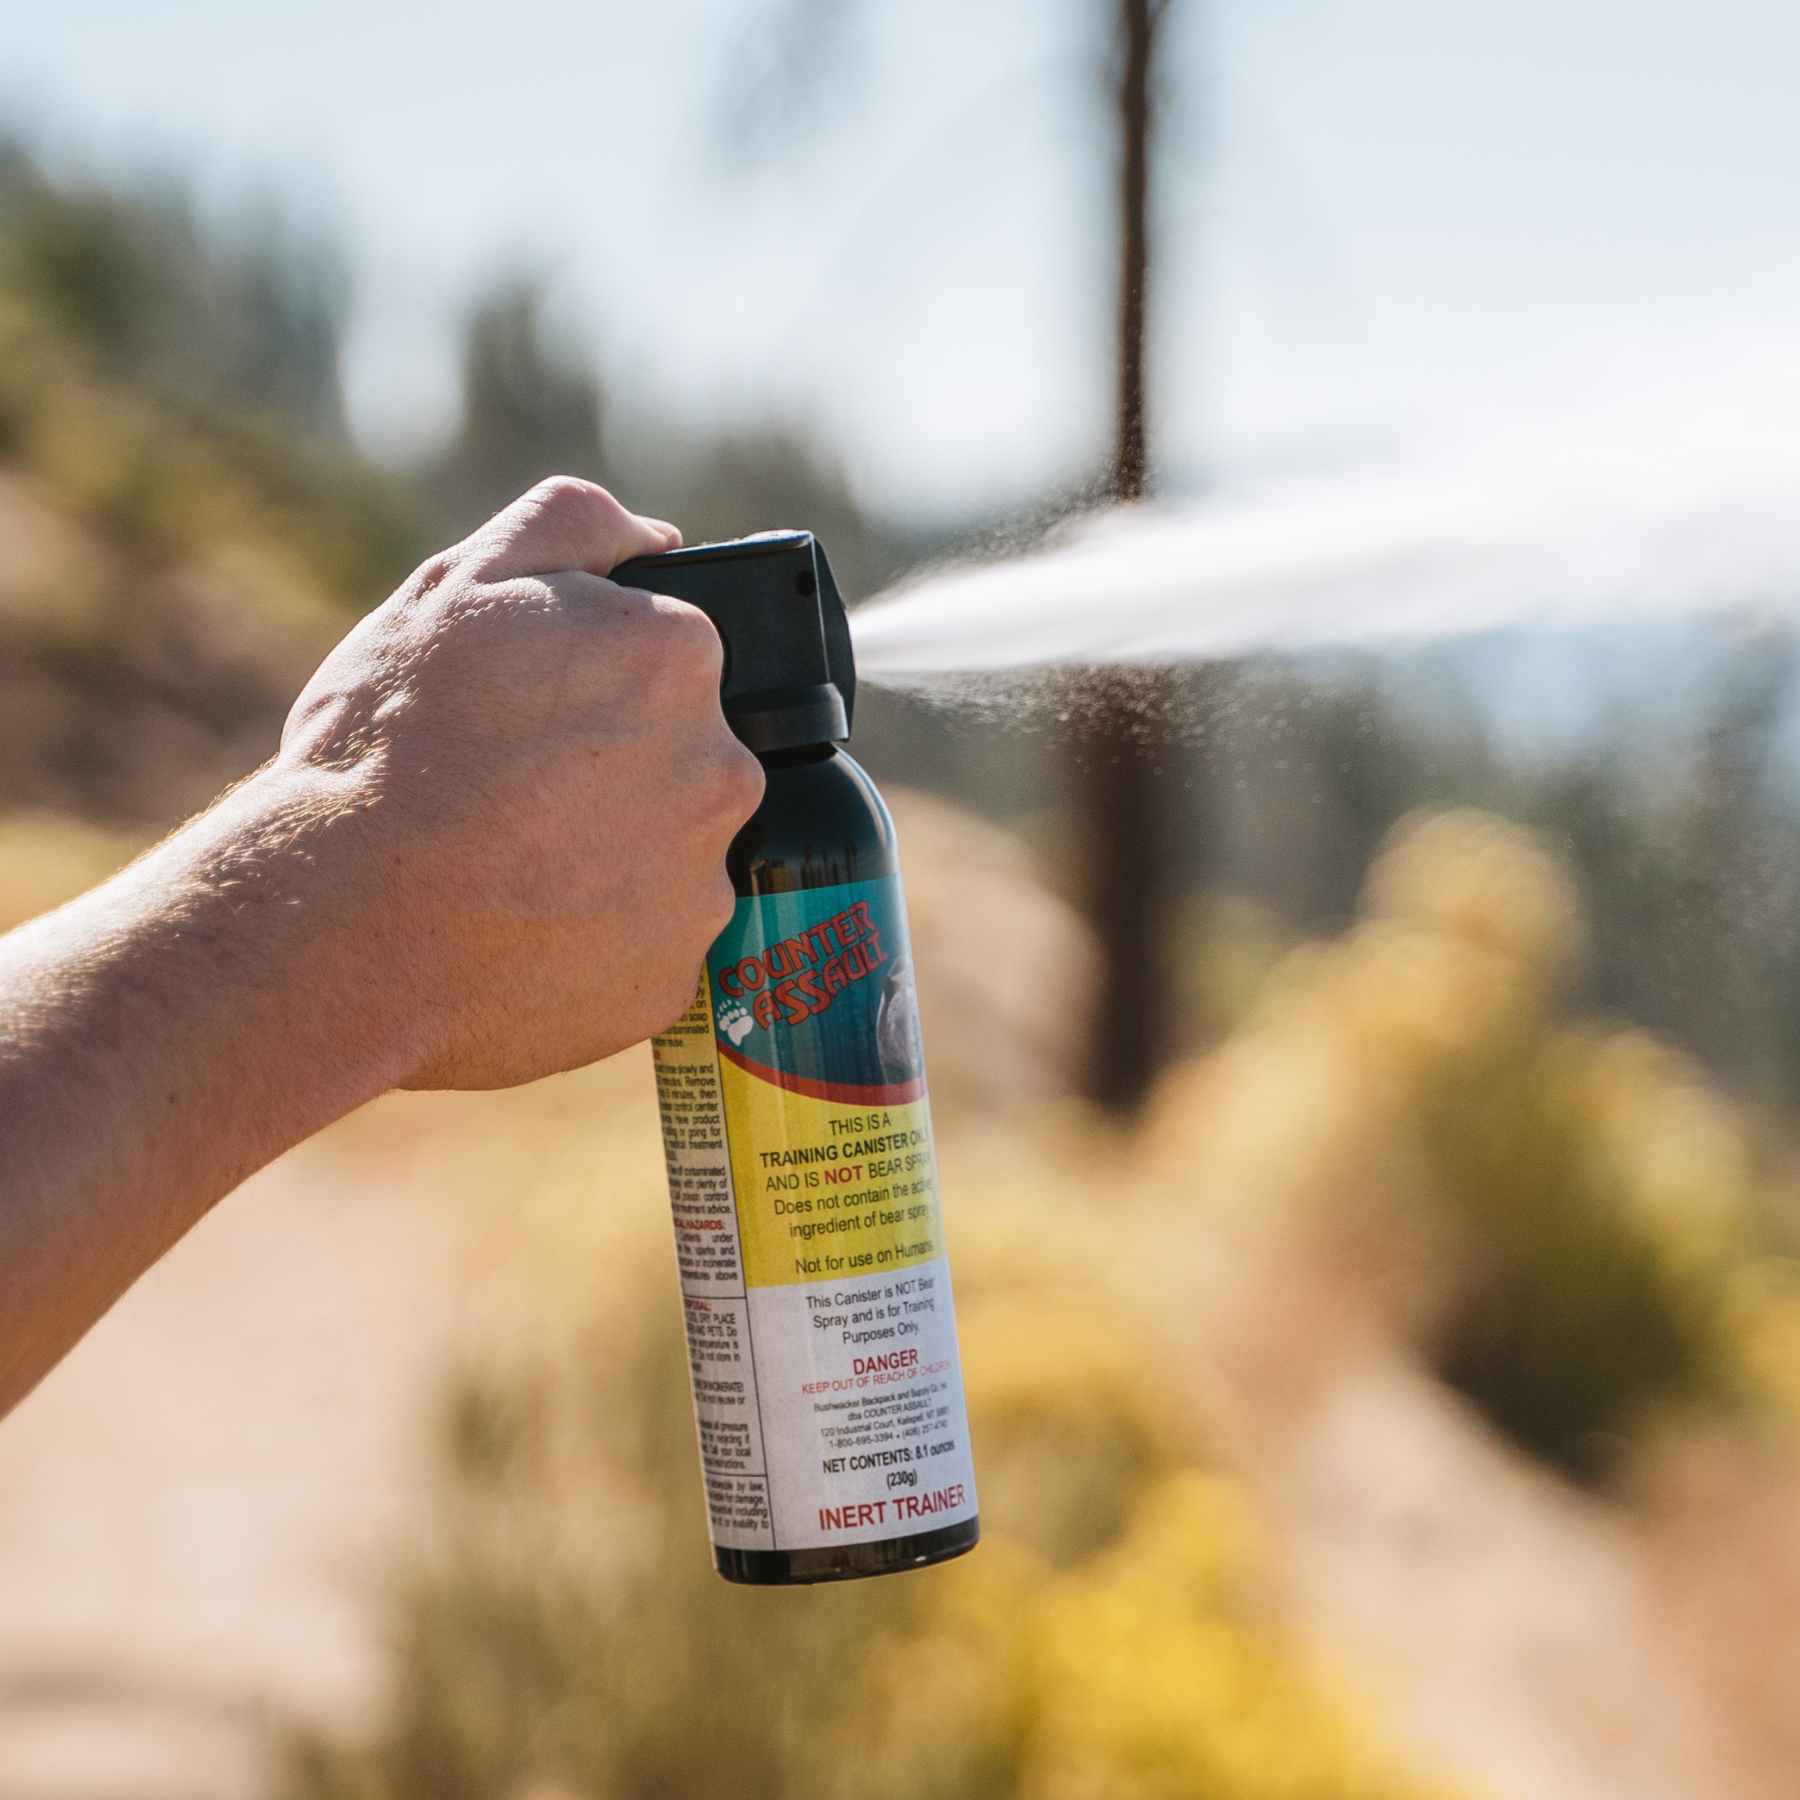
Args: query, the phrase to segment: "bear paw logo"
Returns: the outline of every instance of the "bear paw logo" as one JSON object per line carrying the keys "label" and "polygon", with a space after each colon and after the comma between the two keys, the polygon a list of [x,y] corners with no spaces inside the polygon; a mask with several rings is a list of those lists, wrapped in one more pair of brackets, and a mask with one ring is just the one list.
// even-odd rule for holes
{"label": "bear paw logo", "polygon": [[754,1027],[754,1021],[743,1006],[733,1003],[724,1007],[718,1014],[718,1025],[734,1046],[740,1045]]}

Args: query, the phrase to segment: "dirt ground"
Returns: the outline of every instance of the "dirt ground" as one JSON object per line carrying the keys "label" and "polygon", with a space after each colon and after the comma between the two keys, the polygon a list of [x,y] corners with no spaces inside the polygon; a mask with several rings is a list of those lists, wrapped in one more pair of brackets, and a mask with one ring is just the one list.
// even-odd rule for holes
{"label": "dirt ground", "polygon": [[1419,1366],[1341,1280],[1225,1237],[1188,1262],[1161,1316],[1182,1319],[1193,1366],[1206,1372],[1206,1398],[1263,1502],[1280,1548],[1294,1620],[1425,1758],[1486,1794],[1530,1800],[1789,1800],[1800,1787],[1800,1534],[1792,1450],[1716,1430],[1670,1433],[1620,1500],[1579,1491],[1510,1448]]}
{"label": "dirt ground", "polygon": [[376,1688],[379,1666],[354,1590],[403,1527],[423,1469],[421,1437],[444,1356],[494,1293],[510,1254],[496,1212],[455,1164],[462,1133],[435,1134],[444,1109],[400,1099],[354,1120],[251,1180],[142,1281],[0,1431],[0,1798],[13,1800],[240,1800],[260,1787],[265,1717],[295,1706],[354,1719]]}

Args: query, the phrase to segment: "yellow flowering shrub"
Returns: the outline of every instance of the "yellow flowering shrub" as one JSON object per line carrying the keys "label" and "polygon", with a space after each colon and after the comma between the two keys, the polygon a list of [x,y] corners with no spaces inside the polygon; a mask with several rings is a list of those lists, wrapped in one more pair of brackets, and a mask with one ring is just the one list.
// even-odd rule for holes
{"label": "yellow flowering shrub", "polygon": [[[531,1374],[464,1383],[449,1413],[443,1515],[392,1594],[394,1689],[375,1740],[357,1749],[298,1733],[287,1754],[289,1800],[621,1800],[628,1795],[727,1795],[736,1800],[1186,1800],[1411,1800],[1432,1793],[1284,1625],[1270,1555],[1245,1492],[1204,1453],[1205,1429],[1159,1382],[1141,1330],[1073,1232],[1065,1248],[1005,1255],[1005,1205],[955,1246],[985,1538],[974,1555],[915,1576],[805,1590],[728,1589],[709,1569],[674,1287],[660,1233],[613,1263],[607,1314],[584,1323],[557,1359]],[[1032,1168],[1017,1178],[1039,1189],[1050,1171]]]}
{"label": "yellow flowering shrub", "polygon": [[[877,1675],[864,1709],[845,1723],[838,1764],[852,1779],[830,1791],[846,1800],[1001,1794],[1027,1800],[1171,1800],[1217,1795],[1306,1800],[1312,1796],[1417,1797],[1452,1792],[1410,1773],[1353,1706],[1299,1655],[1274,1609],[1269,1550],[1239,1487],[1214,1470],[1187,1469],[1165,1477],[1144,1492],[1120,1537],[1097,1555],[1055,1572],[1005,1547],[935,1603],[913,1609],[905,1629],[885,1635],[869,1653]],[[920,1713],[938,1719],[921,1759],[906,1754]]]}
{"label": "yellow flowering shrub", "polygon": [[1800,1383],[1784,1373],[1795,1284],[1758,1261],[1762,1184],[1748,1121],[1689,1058],[1640,1030],[1567,1024],[1557,1008],[1585,932],[1569,878],[1525,831],[1479,814],[1458,812],[1404,820],[1371,867],[1359,918],[1341,938],[1290,957],[1238,1032],[1209,1063],[1172,1079],[1150,1134],[1156,1161],[1169,1168],[1189,1143],[1205,1143],[1215,1175],[1255,1213],[1290,1220],[1302,1235],[1373,1241],[1435,1231],[1442,1290],[1419,1313],[1427,1351],[1440,1373],[1525,1447],[1584,1481],[1609,1476],[1649,1419],[1688,1406],[1734,1406],[1757,1394],[1782,1406]]}

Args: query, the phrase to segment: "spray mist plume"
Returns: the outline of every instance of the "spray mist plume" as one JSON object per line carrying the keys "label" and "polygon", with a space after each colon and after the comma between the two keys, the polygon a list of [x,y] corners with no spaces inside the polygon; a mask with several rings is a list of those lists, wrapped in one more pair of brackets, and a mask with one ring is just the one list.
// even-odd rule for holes
{"label": "spray mist plume", "polygon": [[1202,502],[1117,508],[1072,521],[1024,555],[927,567],[877,596],[852,615],[859,671],[868,681],[941,699],[979,699],[999,687],[1071,667],[1186,664],[1264,653],[1407,647],[1498,628],[1640,623],[1720,608],[1784,616],[1800,601],[1800,363],[1733,370],[1595,414],[1513,430],[1429,469],[1391,469],[1220,495]]}

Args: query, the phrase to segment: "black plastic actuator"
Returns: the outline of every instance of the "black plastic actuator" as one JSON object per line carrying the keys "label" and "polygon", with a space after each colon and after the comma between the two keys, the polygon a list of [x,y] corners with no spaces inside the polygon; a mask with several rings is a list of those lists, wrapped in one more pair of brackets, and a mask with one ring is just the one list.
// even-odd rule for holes
{"label": "black plastic actuator", "polygon": [[822,545],[808,530],[774,530],[735,540],[704,544],[629,560],[611,571],[614,582],[682,599],[706,613],[719,632],[725,651],[720,700],[728,723],[746,747],[759,755],[848,740],[852,731],[856,681],[848,617]]}

